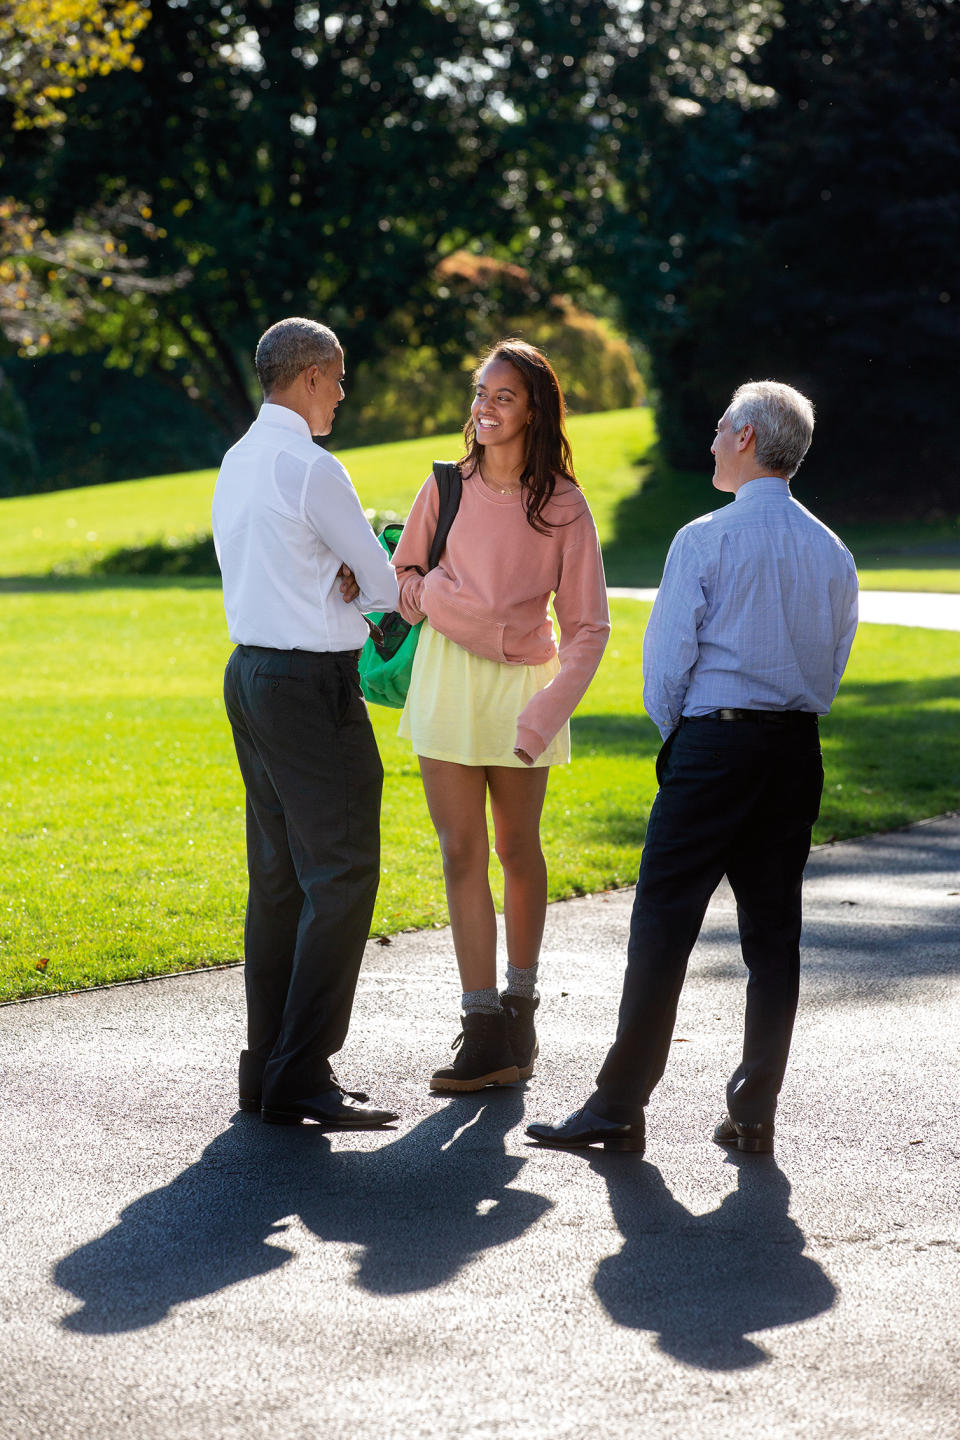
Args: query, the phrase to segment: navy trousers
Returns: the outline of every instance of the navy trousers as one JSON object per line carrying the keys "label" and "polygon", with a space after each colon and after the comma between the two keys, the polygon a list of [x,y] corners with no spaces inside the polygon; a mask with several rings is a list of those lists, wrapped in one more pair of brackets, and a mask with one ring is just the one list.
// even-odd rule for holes
{"label": "navy trousers", "polygon": [[362,955],[368,937],[379,878],[379,827],[383,769],[360,687],[355,654],[285,651],[238,645],[224,672],[224,698],[246,791],[246,827],[249,888],[244,937],[248,1043],[241,1067],[243,1088],[250,1093],[261,1083],[263,1103],[313,1096],[331,1084],[330,1056],[340,1049],[346,1037]]}
{"label": "navy trousers", "polygon": [[787,716],[778,721],[688,719],[668,739],[657,761],[660,787],[649,818],[631,921],[627,964],[616,1039],[599,1073],[590,1107],[612,1120],[636,1121],[665,1070],[688,959],[698,936],[711,895],[725,874],[736,897],[741,950],[748,974],[742,1060],[726,1088],[729,1114],[741,1122],[772,1121],[785,1071],[798,999],[802,876],[821,799],[823,775],[816,716]]}

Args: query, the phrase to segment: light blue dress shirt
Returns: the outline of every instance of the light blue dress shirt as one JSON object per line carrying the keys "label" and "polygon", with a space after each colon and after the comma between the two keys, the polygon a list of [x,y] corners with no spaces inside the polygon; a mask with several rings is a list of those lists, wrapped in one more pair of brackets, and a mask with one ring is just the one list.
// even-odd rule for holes
{"label": "light blue dress shirt", "polygon": [[665,739],[676,727],[682,715],[698,716],[720,708],[829,712],[847,661],[856,629],[858,586],[854,559],[838,537],[791,496],[786,480],[765,476],[743,484],[732,503],[683,527],[673,541],[643,642],[644,706]]}

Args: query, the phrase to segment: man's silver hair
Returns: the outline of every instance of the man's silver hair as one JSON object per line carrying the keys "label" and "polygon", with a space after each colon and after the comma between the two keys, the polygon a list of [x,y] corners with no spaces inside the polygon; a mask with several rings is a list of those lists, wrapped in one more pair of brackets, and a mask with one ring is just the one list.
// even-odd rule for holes
{"label": "man's silver hair", "polygon": [[300,317],[293,317],[279,321],[266,330],[259,340],[255,355],[256,371],[265,396],[276,390],[286,389],[303,370],[314,364],[325,372],[336,359],[339,342],[331,329],[315,321]]}
{"label": "man's silver hair", "polygon": [[795,475],[811,443],[814,426],[814,408],[808,398],[795,389],[781,382],[767,380],[746,382],[736,390],[729,407],[728,419],[731,430],[737,433],[750,423],[756,436],[755,458],[758,464],[789,479]]}

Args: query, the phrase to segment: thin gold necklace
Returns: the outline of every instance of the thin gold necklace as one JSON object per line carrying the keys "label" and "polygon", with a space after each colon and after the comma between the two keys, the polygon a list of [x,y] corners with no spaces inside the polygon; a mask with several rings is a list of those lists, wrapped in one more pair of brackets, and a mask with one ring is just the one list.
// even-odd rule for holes
{"label": "thin gold necklace", "polygon": [[480,478],[487,487],[498,492],[502,495],[519,493],[522,489],[522,481],[518,486],[511,488],[506,488],[491,484],[486,478],[483,473],[482,464],[478,464],[478,469],[480,474]]}

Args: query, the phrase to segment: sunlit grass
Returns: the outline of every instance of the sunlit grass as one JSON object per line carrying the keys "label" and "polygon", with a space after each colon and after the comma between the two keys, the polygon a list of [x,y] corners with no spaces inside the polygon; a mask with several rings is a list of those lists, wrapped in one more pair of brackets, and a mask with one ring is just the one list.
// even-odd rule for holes
{"label": "sunlit grass", "polygon": [[[45,575],[56,567],[82,568],[93,559],[121,546],[144,544],[160,536],[187,536],[208,532],[215,471],[208,470],[0,500],[0,575]],[[578,475],[589,498],[603,538],[610,536],[614,512],[623,495],[636,488],[641,472],[637,464],[654,437],[653,411],[643,408],[571,418],[570,429]],[[435,459],[456,458],[462,451],[462,437],[456,434],[336,452],[349,470],[365,508],[405,514]]]}
{"label": "sunlit grass", "polygon": [[944,568],[944,561],[928,564],[914,563],[912,568],[886,568],[860,564],[858,568],[861,587],[865,590],[953,594],[960,593],[960,556],[954,568]]}
{"label": "sunlit grass", "polygon": [[[11,681],[0,699],[0,997],[71,988],[240,958],[244,896],[243,795],[219,692],[228,649],[219,585],[207,580],[50,580],[54,567],[82,568],[100,553],[158,537],[207,531],[214,474],[207,472],[0,501],[1,665]],[[960,789],[960,635],[863,626],[835,712],[822,729],[829,773],[817,839],[888,828],[953,807]],[[573,723],[575,763],[552,774],[543,824],[553,898],[632,882],[655,785],[656,732],[641,709],[641,639],[648,606],[616,601],[614,635],[600,671]],[[651,411],[633,410],[571,420],[577,467],[597,519],[612,584],[655,585],[670,536],[680,524],[718,502],[706,475],[669,472],[656,453]],[[446,922],[440,862],[413,755],[396,737],[397,713],[374,709],[374,721],[385,764],[383,875],[374,925],[377,932]],[[459,438],[452,436],[356,450],[343,454],[368,508],[404,512],[434,459],[458,454]],[[877,588],[960,590],[958,572],[940,556],[918,556],[916,569],[892,569],[883,558],[918,536],[863,527],[851,533],[851,544]],[[949,552],[953,531],[948,524],[928,533]]]}
{"label": "sunlit grass", "polygon": [[[576,468],[592,508],[604,548],[608,579],[615,585],[652,586],[658,584],[668,544],[679,525],[721,503],[707,472],[678,472],[665,465],[656,448],[655,416],[648,407],[571,418],[569,423]],[[55,570],[82,573],[118,548],[146,545],[160,537],[187,539],[208,532],[215,471],[208,470],[0,501],[0,576],[41,576]],[[840,528],[857,559],[864,588],[960,592],[960,522],[944,520],[907,526],[859,524]],[[434,459],[453,458],[461,452],[461,436],[451,435],[336,451],[350,471],[365,508],[405,514]],[[799,498],[817,508],[806,489],[809,478],[802,471],[795,486]]]}
{"label": "sunlit grass", "polygon": [[[159,973],[240,958],[245,889],[242,790],[220,697],[222,667],[228,654],[219,589],[204,582],[132,582],[104,587],[80,582],[59,588],[6,594],[0,634],[0,664],[19,679],[0,703],[5,742],[0,780],[0,999]],[[818,840],[885,829],[952,807],[960,790],[960,634],[864,626],[834,713],[823,727],[828,776]],[[655,784],[656,731],[642,713],[640,651],[648,606],[620,600],[613,605],[614,633],[601,669],[573,723],[574,763],[552,772],[543,824],[552,899],[633,882]],[[381,932],[446,922],[441,870],[414,757],[396,736],[397,712],[373,709],[386,771],[383,818],[383,876],[373,928]]]}
{"label": "sunlit grass", "polygon": [[859,523],[845,527],[843,537],[856,558],[862,587],[874,590],[913,591],[935,593],[960,593],[960,502],[957,515],[920,525],[902,525]]}
{"label": "sunlit grass", "polygon": [[[16,695],[0,702],[6,745],[0,796],[0,997],[71,987],[207,964],[240,956],[244,894],[243,794],[220,697],[221,672],[228,654],[219,589],[206,583],[132,583],[108,588],[79,582],[50,591],[7,594],[0,638],[0,661],[22,677]],[[653,789],[655,734],[641,713],[634,649],[639,643],[641,610],[628,604],[581,725],[580,764],[557,774],[547,808],[553,896],[630,881]],[[397,712],[372,711],[387,773],[383,814],[383,873],[374,929],[386,931],[446,921],[441,872],[414,756],[396,736]]]}

